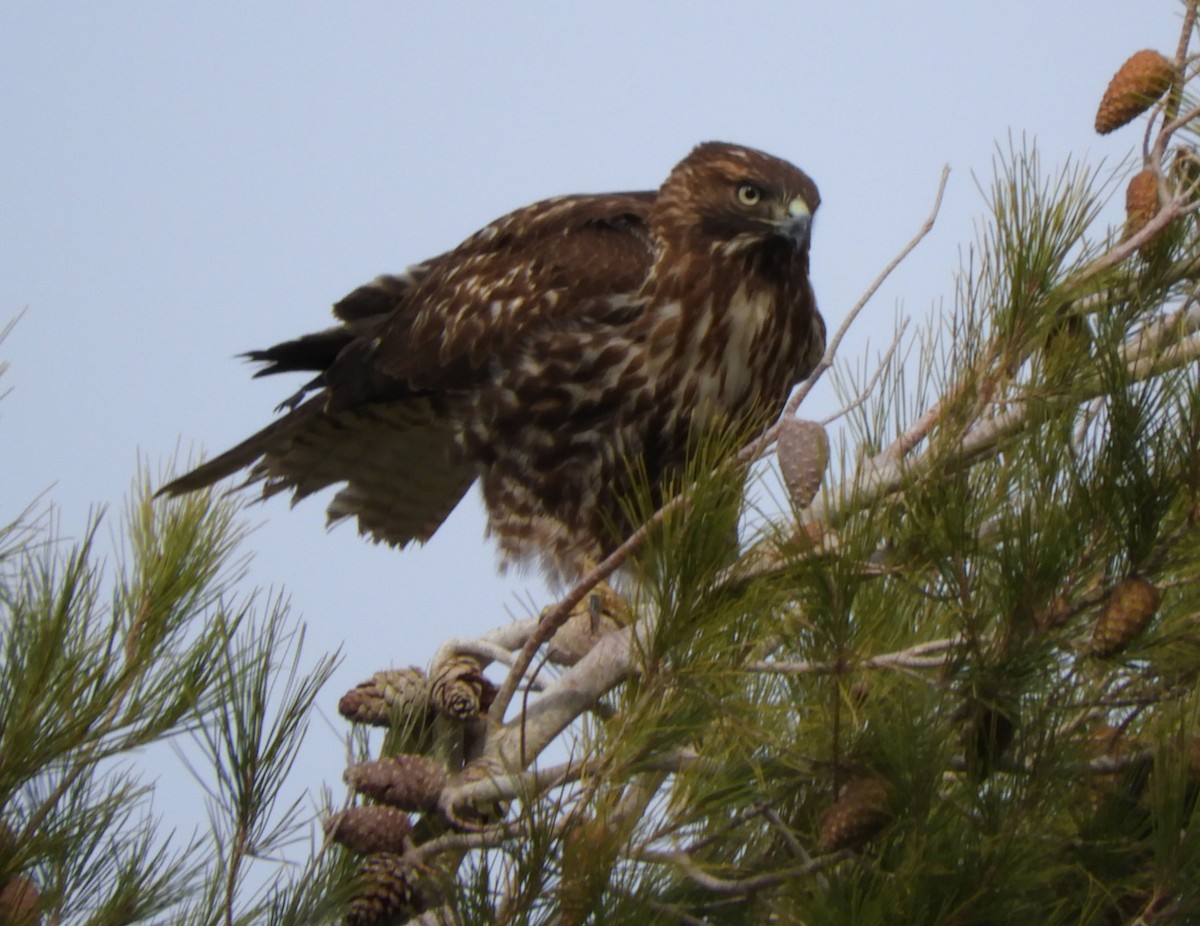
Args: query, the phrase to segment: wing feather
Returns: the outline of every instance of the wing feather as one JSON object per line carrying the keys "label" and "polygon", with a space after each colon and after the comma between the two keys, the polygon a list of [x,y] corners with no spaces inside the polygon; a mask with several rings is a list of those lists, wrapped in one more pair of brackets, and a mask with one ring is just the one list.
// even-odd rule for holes
{"label": "wing feather", "polygon": [[615,306],[628,306],[654,261],[648,219],[654,192],[561,197],[537,203],[497,220],[452,250],[397,275],[382,276],[350,293],[334,307],[340,325],[247,355],[267,365],[257,375],[314,370],[318,375],[282,406],[287,414],[250,438],[164,487],[159,494],[178,494],[202,488],[241,470],[249,470],[245,485],[260,484],[263,498],[289,491],[294,502],[331,485],[344,484],[327,509],[330,523],[356,517],[360,532],[395,546],[428,539],[461,499],[478,473],[457,454],[456,441],[465,425],[461,400],[487,376],[489,361],[540,323],[561,324],[592,310],[600,318]]}

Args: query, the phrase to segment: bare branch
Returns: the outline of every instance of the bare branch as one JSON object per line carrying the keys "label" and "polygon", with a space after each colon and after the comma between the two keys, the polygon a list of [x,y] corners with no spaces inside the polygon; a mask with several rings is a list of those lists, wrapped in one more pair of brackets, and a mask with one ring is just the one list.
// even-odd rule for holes
{"label": "bare branch", "polygon": [[1178,218],[1196,211],[1200,206],[1200,202],[1190,203],[1179,196],[1169,200],[1155,216],[1135,234],[1124,240],[1080,270],[1067,284],[1070,287],[1078,286],[1096,276],[1108,268],[1118,265],[1149,242],[1162,230]]}
{"label": "bare branch", "polygon": [[887,350],[876,367],[875,371],[856,397],[851,402],[835,413],[820,421],[821,425],[825,427],[864,404],[870,398],[882,377],[883,372],[888,368],[897,349],[902,340],[910,321],[906,316],[899,325]]}
{"label": "bare branch", "polygon": [[[962,437],[955,452],[937,461],[930,451],[908,461],[894,457],[891,448],[865,462],[854,477],[818,497],[809,509],[813,520],[828,522],[853,510],[858,510],[901,488],[905,480],[929,473],[935,465],[950,466],[965,465],[997,452],[1002,441],[1020,432],[1028,422],[1031,400],[1017,398],[1008,403],[1008,409],[980,422]],[[1184,364],[1196,356],[1200,346],[1188,341],[1178,345],[1178,349],[1164,349],[1172,338],[1182,342],[1184,337],[1200,329],[1200,312],[1189,310],[1179,324],[1159,323],[1149,327],[1121,350],[1120,355],[1133,381],[1142,381]],[[1081,384],[1081,404],[1103,394],[1104,387],[1097,377],[1089,383]],[[937,406],[921,419],[926,420]]]}
{"label": "bare branch", "polygon": [[685,852],[642,852],[638,857],[642,860],[675,865],[691,880],[699,886],[714,893],[726,895],[747,895],[793,880],[813,875],[830,867],[852,856],[849,850],[842,851],[823,856],[801,865],[742,879],[724,879],[708,873],[702,868]]}
{"label": "bare branch", "polygon": [[794,662],[762,661],[749,662],[745,670],[759,673],[789,675],[818,674],[830,674],[850,668],[867,668],[894,667],[921,669],[943,667],[953,651],[969,642],[965,637],[958,636],[950,638],[925,642],[899,651],[880,655],[859,661],[821,662],[802,661]]}

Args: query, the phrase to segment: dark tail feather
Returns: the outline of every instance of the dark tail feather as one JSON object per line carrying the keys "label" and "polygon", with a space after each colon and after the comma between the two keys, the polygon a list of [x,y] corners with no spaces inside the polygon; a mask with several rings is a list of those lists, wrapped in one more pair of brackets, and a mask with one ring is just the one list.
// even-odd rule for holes
{"label": "dark tail feather", "polygon": [[330,367],[344,348],[354,340],[355,335],[348,327],[340,326],[303,336],[262,350],[253,350],[241,355],[254,362],[266,364],[263,368],[255,372],[255,377],[300,371],[313,371],[322,372]]}
{"label": "dark tail feather", "polygon": [[160,488],[154,496],[175,496],[206,488],[227,477],[252,466],[292,432],[297,432],[305,427],[307,420],[320,413],[322,398],[316,397],[237,445]]}

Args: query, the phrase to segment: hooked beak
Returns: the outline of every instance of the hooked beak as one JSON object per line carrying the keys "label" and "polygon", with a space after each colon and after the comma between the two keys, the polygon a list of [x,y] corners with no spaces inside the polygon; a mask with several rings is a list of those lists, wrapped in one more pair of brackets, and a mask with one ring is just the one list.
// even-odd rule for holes
{"label": "hooked beak", "polygon": [[808,242],[811,229],[812,213],[807,203],[800,197],[796,197],[788,203],[786,211],[776,225],[779,234],[787,238],[797,246],[805,246]]}

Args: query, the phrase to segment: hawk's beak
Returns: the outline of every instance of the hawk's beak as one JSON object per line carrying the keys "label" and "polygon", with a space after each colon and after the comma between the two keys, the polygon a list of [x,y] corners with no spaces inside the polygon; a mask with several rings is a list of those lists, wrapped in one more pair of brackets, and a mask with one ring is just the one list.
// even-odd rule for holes
{"label": "hawk's beak", "polygon": [[806,202],[800,197],[796,197],[788,203],[786,211],[777,224],[778,232],[798,246],[806,245],[810,235],[812,216],[811,210]]}

